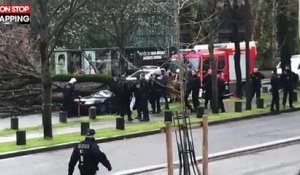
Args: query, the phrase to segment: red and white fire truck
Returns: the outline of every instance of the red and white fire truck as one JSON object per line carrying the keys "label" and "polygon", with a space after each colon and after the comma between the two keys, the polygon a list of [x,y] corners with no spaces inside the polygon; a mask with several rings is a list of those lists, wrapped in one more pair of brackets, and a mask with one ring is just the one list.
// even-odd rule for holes
{"label": "red and white fire truck", "polygon": [[[225,80],[227,84],[234,83],[236,82],[235,64],[234,59],[235,50],[234,43],[221,43],[215,44],[214,55],[215,59],[216,57],[217,72],[223,74]],[[210,62],[210,57],[208,49],[208,45],[197,45],[190,51],[184,51],[181,53],[186,62],[189,69],[197,71],[202,81],[204,75],[205,75],[207,70],[211,67]],[[245,42],[241,42],[240,45],[241,52],[240,59],[240,64],[241,68],[242,78],[244,81],[246,78],[246,55]],[[255,61],[257,54],[257,50],[255,42],[249,42],[250,48],[249,68],[250,74],[253,70],[255,65]],[[171,59],[170,68],[172,72],[174,69],[178,69],[178,54],[174,54]]]}

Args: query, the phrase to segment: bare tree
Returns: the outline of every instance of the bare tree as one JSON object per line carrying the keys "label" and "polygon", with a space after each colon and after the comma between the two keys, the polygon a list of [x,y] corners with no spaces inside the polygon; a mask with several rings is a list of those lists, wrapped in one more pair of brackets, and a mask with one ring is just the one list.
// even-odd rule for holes
{"label": "bare tree", "polygon": [[82,7],[86,4],[87,0],[66,0],[60,1],[56,0],[51,2],[47,0],[34,0],[33,3],[33,16],[37,21],[35,26],[31,26],[37,29],[38,42],[41,65],[41,69],[42,91],[42,99],[43,103],[42,108],[43,124],[44,134],[44,138],[53,138],[52,129],[52,122],[51,118],[52,108],[52,84],[50,66],[50,58],[56,46],[58,39],[62,33],[65,26],[79,11]]}

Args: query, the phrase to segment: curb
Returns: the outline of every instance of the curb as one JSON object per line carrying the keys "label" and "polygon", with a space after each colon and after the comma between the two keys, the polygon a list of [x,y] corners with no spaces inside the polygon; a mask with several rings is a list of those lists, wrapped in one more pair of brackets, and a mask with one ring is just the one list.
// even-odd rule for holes
{"label": "curb", "polygon": [[[240,148],[222,152],[209,154],[208,159],[209,157],[209,162],[212,162],[226,159],[231,158],[247,155],[248,154],[261,152],[284,147],[293,145],[298,144],[300,143],[300,137],[294,137],[292,138],[284,139],[272,142],[265,143],[251,146],[242,148]],[[148,172],[151,172],[159,170],[167,169],[167,164],[162,164],[160,165],[156,165],[130,170],[124,170],[126,171],[118,172],[114,173],[114,175],[129,175],[140,174]],[[179,161],[177,161],[173,163],[174,167],[179,168]],[[198,164],[202,162],[202,157],[197,157],[196,160],[197,160]]]}
{"label": "curb", "polygon": [[[78,142],[73,142],[62,144],[60,144],[48,147],[41,147],[28,149],[20,151],[17,151],[5,153],[0,154],[0,159],[10,158],[20,156],[24,156],[26,155],[40,153],[50,151],[72,148],[77,144]],[[97,144],[98,143],[102,143],[120,140],[134,138],[158,134],[164,131],[164,128],[160,128],[162,129],[157,129],[149,131],[132,133],[131,134],[116,136],[108,138],[100,138],[96,139]],[[211,126],[224,124],[238,121],[249,120],[253,119],[258,118],[266,117],[274,115],[279,113],[267,112],[266,113],[258,114],[251,115],[243,117],[233,118],[222,120],[209,122],[210,127]],[[286,113],[298,111],[300,110],[300,106],[299,108],[289,109],[282,110],[281,113]],[[201,124],[201,122],[195,122],[197,123],[192,123],[195,124]],[[197,126],[193,128],[196,128],[202,126],[200,125]]]}

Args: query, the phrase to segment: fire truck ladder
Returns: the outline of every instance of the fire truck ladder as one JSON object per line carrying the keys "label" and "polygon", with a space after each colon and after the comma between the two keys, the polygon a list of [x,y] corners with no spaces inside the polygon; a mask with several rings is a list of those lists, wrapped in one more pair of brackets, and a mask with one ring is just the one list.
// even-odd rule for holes
{"label": "fire truck ladder", "polygon": [[173,122],[174,126],[178,126],[178,131],[176,128],[175,133],[176,137],[178,154],[179,158],[179,165],[180,163],[179,171],[180,175],[201,175],[201,171],[199,169],[196,158],[195,154],[193,138],[192,132],[191,123],[190,119],[188,115],[184,116],[182,115],[178,115],[178,112],[176,112],[176,117],[173,117]]}

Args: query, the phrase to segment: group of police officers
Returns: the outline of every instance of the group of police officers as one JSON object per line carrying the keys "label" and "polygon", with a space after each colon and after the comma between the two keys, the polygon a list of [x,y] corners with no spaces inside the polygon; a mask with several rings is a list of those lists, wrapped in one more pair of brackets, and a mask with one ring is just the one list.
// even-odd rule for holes
{"label": "group of police officers", "polygon": [[[131,114],[130,104],[134,95],[135,98],[135,107],[138,113],[137,119],[144,121],[149,121],[148,102],[149,101],[152,109],[152,113],[161,113],[160,98],[164,96],[165,102],[165,109],[169,108],[166,89],[171,76],[162,71],[160,75],[152,75],[147,81],[142,73],[140,78],[135,82],[126,81],[125,76],[123,76],[118,83],[117,92],[120,108],[120,114],[123,118],[127,114],[129,122],[133,120]],[[78,165],[81,175],[95,175],[98,170],[98,164],[101,163],[106,167],[108,171],[112,171],[112,167],[104,152],[103,154],[95,140],[95,130],[89,128],[85,140],[79,143],[74,148],[69,163],[68,175],[73,175],[75,165],[79,162]],[[271,79],[271,83],[272,101],[270,110],[279,112],[279,90],[283,88],[283,100],[282,104],[284,108],[289,95],[289,107],[294,109],[293,102],[293,91],[296,86],[299,79],[298,75],[291,71],[290,67],[286,67],[283,73],[279,76],[277,73],[277,69],[274,69]],[[201,87],[201,82],[196,72],[189,70],[188,75],[185,100],[187,107],[192,111],[199,106],[199,90]],[[256,95],[256,99],[260,98],[261,92],[262,81],[265,77],[256,67],[250,76],[251,80],[252,98]],[[211,70],[208,70],[206,75],[204,76],[202,85],[205,92],[205,107],[207,108],[209,100],[211,102],[212,92],[212,77]],[[225,109],[223,101],[223,97],[225,90],[225,82],[221,73],[217,77],[218,92],[219,98],[219,107],[221,112],[225,112]],[[72,79],[65,87],[64,90],[73,89],[73,85],[76,79]],[[192,95],[192,106],[188,103],[188,98],[191,93]]]}
{"label": "group of police officers", "polygon": [[[174,79],[173,73],[161,70],[161,74],[155,74],[151,75],[147,81],[144,74],[140,74],[140,77],[138,77],[137,81],[127,81],[124,75],[121,77],[117,84],[116,96],[118,97],[119,107],[120,110],[119,113],[121,117],[125,117],[127,115],[129,121],[133,120],[132,116],[132,112],[130,107],[133,97],[135,98],[135,102],[133,108],[137,110],[137,117],[134,119],[138,119],[142,121],[149,121],[149,114],[148,103],[150,103],[151,109],[153,114],[161,113],[161,108],[160,99],[164,97],[165,105],[165,109],[169,110],[169,103],[167,93],[167,89],[171,87],[169,86]],[[199,98],[199,94],[201,86],[201,81],[196,71],[188,71],[188,75],[186,87],[185,103],[187,108],[192,112],[200,105]],[[206,108],[209,101],[211,101],[212,95],[211,85],[212,79],[211,70],[208,70],[207,74],[204,76],[202,86],[205,92],[205,104]],[[223,101],[223,97],[225,90],[225,83],[224,78],[219,74],[217,81],[218,85],[219,105],[221,112],[225,112],[225,109]],[[189,103],[188,98],[191,94],[192,98],[192,105]]]}
{"label": "group of police officers", "polygon": [[[276,111],[274,112],[279,112],[280,107],[280,103],[279,92],[282,88],[283,92],[283,97],[282,104],[284,109],[286,106],[287,97],[289,97],[289,106],[290,108],[294,108],[293,103],[293,98],[294,90],[297,86],[297,85],[299,78],[297,74],[291,71],[290,67],[286,65],[285,69],[281,75],[277,75],[277,69],[275,68],[271,77],[271,88],[270,90],[272,95],[272,99],[270,109],[271,112]],[[261,95],[261,87],[262,85],[261,80],[265,78],[265,76],[255,68],[253,73],[251,75],[252,95],[252,99],[256,94],[256,98],[259,99]]]}

